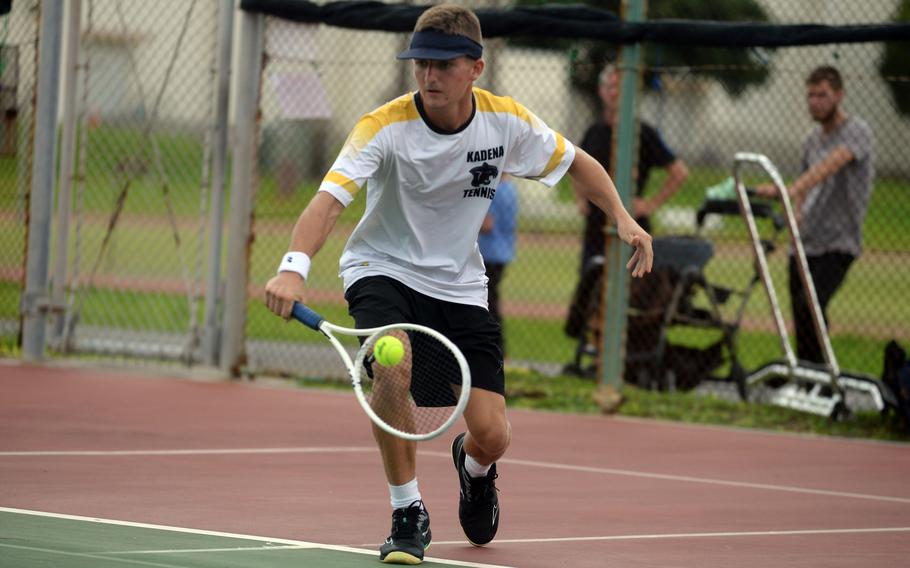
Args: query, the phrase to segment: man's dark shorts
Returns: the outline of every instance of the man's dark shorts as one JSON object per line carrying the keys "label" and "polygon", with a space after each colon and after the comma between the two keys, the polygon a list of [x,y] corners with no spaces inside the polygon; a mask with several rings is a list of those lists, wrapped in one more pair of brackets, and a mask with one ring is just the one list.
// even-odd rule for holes
{"label": "man's dark shorts", "polygon": [[345,291],[349,314],[354,318],[356,327],[360,329],[399,323],[412,323],[426,326],[442,333],[462,351],[470,368],[472,386],[504,395],[503,359],[499,340],[502,329],[486,309],[477,306],[448,302],[430,297],[415,291],[398,281],[384,276],[370,276],[358,280]]}

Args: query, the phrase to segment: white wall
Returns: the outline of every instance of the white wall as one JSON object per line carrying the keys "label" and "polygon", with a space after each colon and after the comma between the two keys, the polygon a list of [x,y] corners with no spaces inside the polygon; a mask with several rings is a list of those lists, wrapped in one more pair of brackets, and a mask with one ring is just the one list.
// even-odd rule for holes
{"label": "white wall", "polygon": [[[108,0],[94,0],[90,17],[88,0],[82,1],[80,63],[84,64],[89,57],[89,112],[105,119],[127,119],[140,120],[151,115],[161,92],[158,116],[161,122],[195,127],[208,122],[211,99],[211,85],[217,27],[217,1],[158,0],[151,2]],[[80,105],[85,72],[82,68],[78,78]],[[187,28],[181,44],[176,43],[186,22]],[[72,4],[67,2],[65,6],[65,18],[69,17]],[[64,50],[68,33],[64,24]],[[61,99],[66,96],[61,86]],[[173,58],[173,66],[165,82]]]}

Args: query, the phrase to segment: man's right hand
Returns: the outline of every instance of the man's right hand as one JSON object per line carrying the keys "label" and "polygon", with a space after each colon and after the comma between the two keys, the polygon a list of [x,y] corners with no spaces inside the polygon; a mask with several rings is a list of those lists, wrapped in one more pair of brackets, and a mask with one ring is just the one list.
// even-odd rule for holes
{"label": "man's right hand", "polygon": [[287,320],[291,318],[291,311],[295,302],[305,303],[305,281],[299,273],[285,271],[278,274],[269,280],[266,286],[265,303],[269,310]]}
{"label": "man's right hand", "polygon": [[753,188],[756,195],[760,197],[770,199],[777,198],[779,194],[779,191],[776,185],[772,183],[766,183],[757,185]]}

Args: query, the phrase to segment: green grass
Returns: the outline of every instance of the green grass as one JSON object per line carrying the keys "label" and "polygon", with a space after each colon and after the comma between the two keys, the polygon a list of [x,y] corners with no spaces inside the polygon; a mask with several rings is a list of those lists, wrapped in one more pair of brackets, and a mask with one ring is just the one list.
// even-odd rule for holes
{"label": "green grass", "polygon": [[21,350],[17,343],[17,338],[14,336],[8,335],[6,336],[0,336],[0,359],[8,358],[11,359],[16,359],[21,357]]}
{"label": "green grass", "polygon": [[[89,212],[110,213],[123,187],[129,187],[124,212],[151,215],[163,215],[168,210],[161,189],[167,187],[176,215],[198,214],[199,206],[198,194],[202,170],[203,145],[201,135],[153,132],[145,139],[139,128],[103,127],[88,131],[89,150],[85,162],[84,211]],[[17,157],[0,157],[0,209],[12,209],[17,197]],[[73,198],[75,203],[78,191],[74,186]],[[155,147],[160,161],[152,157],[156,155]],[[165,180],[158,172],[164,172]],[[77,155],[76,164],[81,157]]]}
{"label": "green grass", "polygon": [[[655,392],[628,386],[621,389],[625,400],[617,413],[621,416],[650,418],[683,422],[804,433],[887,440],[910,441],[910,434],[903,430],[893,414],[884,418],[873,412],[856,413],[846,420],[836,422],[826,418],[773,406],[728,401],[712,396],[704,396],[689,392]],[[595,401],[594,394],[598,385],[592,381],[565,376],[548,377],[532,371],[517,369],[507,369],[507,400],[510,407],[589,414],[600,414],[601,410]]]}
{"label": "green grass", "polygon": [[[869,252],[858,260],[831,305],[829,315],[833,323],[853,332],[861,332],[871,326],[905,327],[910,318],[910,302],[895,302],[906,282],[910,281],[910,255],[894,258]],[[502,297],[508,301],[526,304],[531,311],[535,305],[560,309],[568,305],[575,285],[578,272],[578,252],[565,238],[549,242],[544,238],[535,238],[519,246],[515,261],[508,267],[501,291]],[[735,249],[719,249],[706,268],[706,274],[712,283],[739,289],[746,287],[752,274],[752,263],[748,247],[741,246]],[[275,261],[287,247],[288,237],[280,232],[257,236],[251,271],[253,283],[264,284],[274,272]],[[340,282],[337,277],[337,259],[344,244],[345,234],[335,233],[314,261],[310,286],[322,290],[340,290]],[[785,251],[780,250],[768,259],[783,312],[789,315],[789,294],[786,289],[787,272]],[[746,309],[746,317],[770,321],[770,312],[763,289],[759,285],[753,292]]]}
{"label": "green grass", "polygon": [[[165,181],[173,201],[174,213],[179,216],[194,216],[199,214],[198,194],[202,172],[203,133],[152,132],[145,138],[137,127],[106,125],[88,131],[88,153],[86,157],[85,210],[109,214],[125,180],[132,176],[125,212],[162,215],[167,211],[161,191]],[[910,250],[910,201],[906,197],[910,191],[910,180],[878,177],[875,182],[866,224],[866,245],[873,250]],[[302,180],[291,195],[280,195],[272,172],[265,168],[261,174],[256,203],[256,219],[293,221],[318,188],[319,179]],[[704,189],[730,176],[730,169],[692,165],[690,176],[668,206],[697,208],[704,196]],[[0,210],[11,209],[16,202],[17,160],[13,157],[0,157]],[[521,224],[526,230],[575,233],[580,225],[577,221],[538,220]],[[570,203],[574,200],[570,182],[566,177],[554,189],[557,202]],[[357,221],[363,210],[363,199],[357,199],[341,219],[343,223]],[[664,170],[654,170],[649,180],[645,194],[653,194],[664,180]],[[167,179],[162,181],[155,156],[159,156],[161,168]],[[753,176],[746,179],[747,183],[760,182],[763,178]],[[267,156],[260,156],[265,167]]]}

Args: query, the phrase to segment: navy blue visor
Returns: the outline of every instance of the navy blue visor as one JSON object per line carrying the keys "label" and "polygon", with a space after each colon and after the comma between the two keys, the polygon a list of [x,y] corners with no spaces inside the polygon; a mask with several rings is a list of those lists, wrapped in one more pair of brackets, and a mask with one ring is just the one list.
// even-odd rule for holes
{"label": "navy blue visor", "polygon": [[401,53],[396,58],[401,59],[450,60],[461,56],[465,56],[475,59],[481,59],[483,49],[481,45],[465,36],[447,34],[434,30],[424,30],[413,33],[409,49]]}

